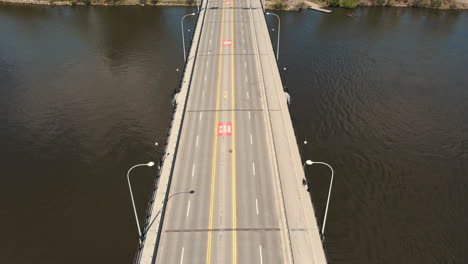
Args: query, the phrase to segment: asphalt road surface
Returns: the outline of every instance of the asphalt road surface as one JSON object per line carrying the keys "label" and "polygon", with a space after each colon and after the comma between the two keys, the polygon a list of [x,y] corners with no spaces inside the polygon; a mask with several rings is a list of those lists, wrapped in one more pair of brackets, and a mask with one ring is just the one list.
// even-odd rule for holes
{"label": "asphalt road surface", "polygon": [[207,9],[194,71],[194,77],[190,91],[177,159],[175,165],[156,263],[285,263],[288,250],[282,233],[279,196],[273,173],[272,151],[267,139],[265,103],[259,83],[257,55],[255,48],[249,1],[208,1]]}

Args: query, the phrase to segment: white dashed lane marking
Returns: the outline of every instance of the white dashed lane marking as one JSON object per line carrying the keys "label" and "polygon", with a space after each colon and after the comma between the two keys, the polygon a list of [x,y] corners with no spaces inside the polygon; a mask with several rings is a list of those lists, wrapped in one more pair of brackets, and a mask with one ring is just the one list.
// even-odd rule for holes
{"label": "white dashed lane marking", "polygon": [[182,264],[184,259],[184,246],[182,249],[181,255],[180,264]]}
{"label": "white dashed lane marking", "polygon": [[258,203],[258,199],[256,199],[256,212],[258,216],[259,214]]}
{"label": "white dashed lane marking", "polygon": [[186,216],[188,217],[189,216],[190,208],[190,201],[189,199],[188,203]]}

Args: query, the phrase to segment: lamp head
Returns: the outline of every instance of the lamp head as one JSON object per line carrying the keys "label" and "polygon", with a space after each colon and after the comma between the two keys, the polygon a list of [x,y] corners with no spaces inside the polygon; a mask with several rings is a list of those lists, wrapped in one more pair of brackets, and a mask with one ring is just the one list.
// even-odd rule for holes
{"label": "lamp head", "polygon": [[305,163],[308,165],[312,165],[314,163],[310,160],[307,160]]}
{"label": "lamp head", "polygon": [[190,14],[193,15],[195,15],[195,13]]}
{"label": "lamp head", "polygon": [[155,163],[151,161],[151,162],[148,163],[147,166],[150,167],[154,166]]}
{"label": "lamp head", "polygon": [[270,13],[268,12],[265,13],[268,15],[270,15]]}

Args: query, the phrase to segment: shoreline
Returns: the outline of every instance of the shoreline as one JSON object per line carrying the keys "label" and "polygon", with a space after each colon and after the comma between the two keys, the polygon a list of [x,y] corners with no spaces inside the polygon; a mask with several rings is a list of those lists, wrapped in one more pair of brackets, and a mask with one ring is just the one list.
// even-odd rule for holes
{"label": "shoreline", "polygon": [[[77,0],[65,0],[61,1],[45,0],[0,0],[0,4],[23,5],[59,6],[143,6],[192,6],[196,6],[196,1],[173,1],[137,0],[107,1]],[[350,8],[318,1],[313,2],[305,1],[291,3],[290,1],[279,2],[282,0],[274,0],[275,2],[269,0],[266,4],[266,9],[270,10],[293,11],[300,11],[304,9],[315,9],[312,7],[329,8],[338,8],[353,9],[354,7]],[[447,5],[442,5],[437,7],[429,6],[423,6],[410,2],[402,3],[389,0],[384,4],[374,4],[368,0],[360,0],[355,7],[402,7],[423,8],[443,10],[468,10],[468,3],[457,2],[458,5],[449,6]]]}
{"label": "shoreline", "polygon": [[144,3],[139,2],[141,1],[118,1],[114,2],[106,1],[91,1],[87,2],[86,0],[82,1],[71,0],[57,1],[31,0],[0,0],[0,4],[11,5],[28,5],[51,6],[143,6],[168,6],[166,7],[175,6],[196,6],[196,2],[190,1],[159,1]]}
{"label": "shoreline", "polygon": [[266,0],[266,8],[271,10],[292,11],[299,11],[305,9],[310,9],[319,11],[323,11],[323,9],[338,8],[342,8],[351,10],[357,7],[400,7],[421,8],[443,10],[468,10],[468,0]]}

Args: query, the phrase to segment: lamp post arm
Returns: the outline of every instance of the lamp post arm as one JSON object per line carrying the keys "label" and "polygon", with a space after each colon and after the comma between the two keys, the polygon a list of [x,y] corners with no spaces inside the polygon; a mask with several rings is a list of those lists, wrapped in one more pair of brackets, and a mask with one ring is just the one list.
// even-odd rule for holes
{"label": "lamp post arm", "polygon": [[313,164],[321,164],[326,166],[330,168],[331,172],[331,178],[329,188],[328,196],[327,200],[326,207],[323,224],[322,229],[322,235],[324,235],[326,222],[329,205],[331,193],[333,181],[334,175],[334,171],[332,167],[328,164],[324,162],[315,162],[314,160]]}
{"label": "lamp post arm", "polygon": [[189,13],[191,14],[186,14],[181,20],[181,28],[182,36],[183,48],[184,62],[186,61],[186,57],[185,42],[184,37],[183,20],[188,16],[192,16],[196,14],[194,13]]}
{"label": "lamp post arm", "polygon": [[277,15],[273,13],[270,13],[273,15],[277,17],[278,19],[278,32],[277,47],[277,61],[279,61],[279,54],[280,38],[280,33],[281,27],[280,29],[281,24],[280,17]]}
{"label": "lamp post arm", "polygon": [[183,21],[187,15],[185,15],[181,20],[181,27],[182,39],[183,49],[183,53],[184,63],[186,60],[185,47],[184,34],[183,25]]}
{"label": "lamp post arm", "polygon": [[142,166],[147,166],[147,164],[138,164],[133,166],[128,170],[127,175],[127,179],[130,193],[131,199],[132,204],[135,216],[137,226],[139,237],[139,241],[141,244],[141,237],[142,235],[140,226],[138,218],[134,200],[133,194],[130,181],[130,178],[129,178],[131,170],[137,167]]}
{"label": "lamp post arm", "polygon": [[277,14],[270,12],[265,13],[268,15],[272,15],[276,17],[278,20],[278,32],[277,43],[277,47],[276,56],[278,62],[279,60],[279,54],[280,38],[280,32],[281,28],[280,27],[281,23],[280,18]]}

